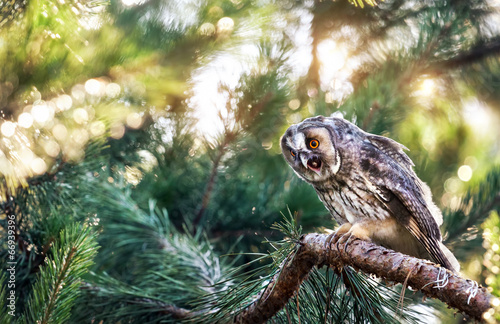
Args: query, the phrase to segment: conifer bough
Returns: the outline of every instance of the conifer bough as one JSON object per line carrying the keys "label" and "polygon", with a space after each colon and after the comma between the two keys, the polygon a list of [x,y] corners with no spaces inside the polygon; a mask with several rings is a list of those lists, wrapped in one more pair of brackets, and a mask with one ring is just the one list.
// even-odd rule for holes
{"label": "conifer bough", "polygon": [[476,282],[469,279],[465,279],[440,266],[428,261],[408,256],[365,241],[353,238],[347,245],[343,240],[331,242],[329,249],[327,245],[328,235],[313,233],[301,236],[298,248],[294,256],[287,262],[281,266],[281,270],[275,275],[271,283],[260,294],[253,303],[243,310],[234,318],[233,323],[264,323],[272,317],[285,306],[288,301],[298,290],[300,286],[314,266],[328,266],[340,269],[346,266],[350,266],[365,273],[374,274],[383,279],[400,283],[405,283],[413,289],[422,291],[426,296],[439,299],[452,307],[476,320],[482,321],[482,314],[491,308],[492,295],[484,287],[478,286]]}

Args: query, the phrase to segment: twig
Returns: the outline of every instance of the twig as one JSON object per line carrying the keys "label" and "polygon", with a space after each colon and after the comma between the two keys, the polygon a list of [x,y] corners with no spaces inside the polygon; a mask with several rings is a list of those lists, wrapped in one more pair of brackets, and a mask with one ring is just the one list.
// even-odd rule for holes
{"label": "twig", "polygon": [[[168,304],[161,301],[148,298],[133,298],[125,302],[128,304],[139,304],[145,307],[154,309],[160,314],[166,315],[170,315],[177,319],[186,319],[193,316],[198,313],[172,304]],[[88,291],[91,293],[96,293],[100,291],[101,287],[93,285],[89,283],[81,283],[80,290],[84,291]]]}
{"label": "twig", "polygon": [[371,107],[370,108],[368,116],[364,119],[362,128],[365,130],[367,130],[369,126],[370,125],[375,113],[376,112],[381,108],[380,103],[379,105],[378,101],[374,101]]}
{"label": "twig", "polygon": [[148,298],[140,298],[134,300],[128,303],[134,304],[137,303],[142,304],[148,307],[158,309],[159,314],[170,315],[177,319],[186,319],[194,315],[196,313],[186,309],[170,304],[167,304],[157,300],[153,300]]}
{"label": "twig", "polygon": [[[483,313],[490,309],[491,294],[483,287],[478,286],[473,280],[465,279],[439,266],[430,262],[402,254],[365,241],[355,240],[346,246],[342,244],[332,244],[329,251],[325,246],[328,235],[312,233],[302,237],[293,259],[283,265],[281,269],[274,277],[270,284],[260,293],[260,297],[234,317],[233,323],[264,323],[282,309],[297,290],[314,266],[320,267],[324,265],[337,268],[349,266],[369,274],[374,274],[386,280],[401,283],[406,282],[414,289],[420,290],[428,297],[436,298],[455,308],[473,318],[480,321]],[[474,294],[470,294],[473,289]]]}
{"label": "twig", "polygon": [[193,228],[196,229],[204,214],[207,207],[208,207],[218,174],[218,168],[222,158],[226,151],[226,147],[229,142],[227,133],[224,138],[224,142],[220,145],[219,150],[213,162],[212,168],[208,182],[204,193],[202,199],[201,205],[193,222]]}
{"label": "twig", "polygon": [[64,257],[62,265],[62,269],[57,273],[56,280],[50,292],[42,319],[36,322],[43,324],[47,324],[53,321],[52,315],[54,310],[57,306],[57,302],[61,295],[61,290],[62,290],[66,280],[68,280],[68,276],[70,275],[71,267],[74,262],[75,255],[79,247],[72,246],[67,256]]}
{"label": "twig", "polygon": [[[351,292],[354,295],[358,296],[358,298],[362,298],[362,293],[356,287],[352,282],[347,273],[345,268],[340,268],[340,272],[338,269],[334,269],[334,270],[341,278],[347,290]],[[371,311],[377,319],[381,320],[381,317],[379,312],[376,308],[371,305],[370,304],[371,310]]]}
{"label": "twig", "polygon": [[280,233],[275,230],[269,230],[261,229],[263,230],[247,229],[241,230],[216,230],[210,233],[211,234],[210,238],[217,239],[224,237],[237,238],[243,236],[251,237],[252,236],[256,237],[260,239],[263,237],[269,238],[270,237],[279,237]]}
{"label": "twig", "polygon": [[[248,126],[243,125],[241,129],[231,131],[228,129],[225,130],[224,138],[214,159],[209,179],[204,193],[202,198],[202,202],[200,207],[193,222],[193,228],[196,229],[204,214],[210,202],[217,178],[218,174],[218,169],[221,161],[226,152],[228,146],[237,139],[239,134]],[[261,100],[259,103],[254,106],[245,120],[250,121],[254,120],[260,112],[274,96],[273,92],[268,92]]]}

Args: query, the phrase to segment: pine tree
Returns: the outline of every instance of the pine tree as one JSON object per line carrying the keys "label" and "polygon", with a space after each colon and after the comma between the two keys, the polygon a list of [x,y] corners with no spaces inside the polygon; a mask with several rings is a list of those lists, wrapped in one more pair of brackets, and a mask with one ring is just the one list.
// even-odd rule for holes
{"label": "pine tree", "polygon": [[[0,18],[0,199],[0,295],[0,323],[68,323],[253,322],[256,317],[278,323],[418,323],[429,317],[452,323],[462,320],[437,299],[422,300],[426,294],[456,304],[442,296],[461,282],[471,286],[460,291],[464,298],[492,294],[490,310],[478,316],[489,322],[500,321],[500,254],[499,239],[500,187],[498,109],[500,34],[495,22],[500,12],[490,1],[439,1],[415,3],[396,0],[375,1],[166,1],[140,0],[82,1],[41,0],[4,2]],[[331,249],[335,258],[315,259],[313,240],[325,237],[325,229],[335,225],[310,186],[298,180],[280,156],[279,138],[290,124],[317,114],[342,116],[369,132],[388,136],[408,146],[417,174],[431,187],[436,202],[443,209],[445,242],[460,260],[465,277],[483,284],[484,290],[456,277],[420,285],[409,276],[403,280],[378,274],[384,281],[366,273],[372,271],[346,258],[367,247],[404,262],[421,262],[362,242]],[[421,265],[428,273],[442,275],[433,265]]]}

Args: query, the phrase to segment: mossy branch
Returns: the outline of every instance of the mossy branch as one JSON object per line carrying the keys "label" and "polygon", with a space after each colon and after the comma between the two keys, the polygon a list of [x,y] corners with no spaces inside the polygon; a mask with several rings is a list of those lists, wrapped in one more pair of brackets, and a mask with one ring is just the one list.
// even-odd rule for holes
{"label": "mossy branch", "polygon": [[385,280],[401,283],[405,283],[413,289],[422,291],[426,296],[438,299],[468,316],[480,321],[484,312],[491,308],[492,295],[483,287],[472,281],[428,261],[408,256],[382,247],[372,243],[356,239],[351,240],[347,245],[343,243],[337,244],[332,243],[329,249],[326,243],[328,238],[326,234],[311,233],[301,237],[297,250],[293,257],[282,265],[280,271],[276,274],[271,282],[249,306],[240,312],[233,318],[233,323],[264,323],[272,317],[287,304],[288,300],[295,294],[314,266],[320,267],[325,266],[341,269],[347,265],[366,273],[373,274]]}

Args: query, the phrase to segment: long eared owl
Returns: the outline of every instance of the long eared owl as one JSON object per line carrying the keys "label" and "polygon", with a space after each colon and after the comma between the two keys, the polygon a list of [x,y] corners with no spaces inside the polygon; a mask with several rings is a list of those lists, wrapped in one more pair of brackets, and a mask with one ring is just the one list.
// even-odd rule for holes
{"label": "long eared owl", "polygon": [[300,123],[290,126],[281,139],[282,152],[286,160],[298,176],[313,186],[322,202],[340,226],[338,232],[351,234],[361,239],[370,240],[391,249],[420,258],[432,260],[457,273],[461,267],[455,257],[443,244],[439,227],[442,223],[442,214],[433,202],[429,187],[419,179],[413,170],[414,164],[403,151],[404,146],[391,139],[365,132],[353,124],[340,118],[318,116],[306,119]]}

